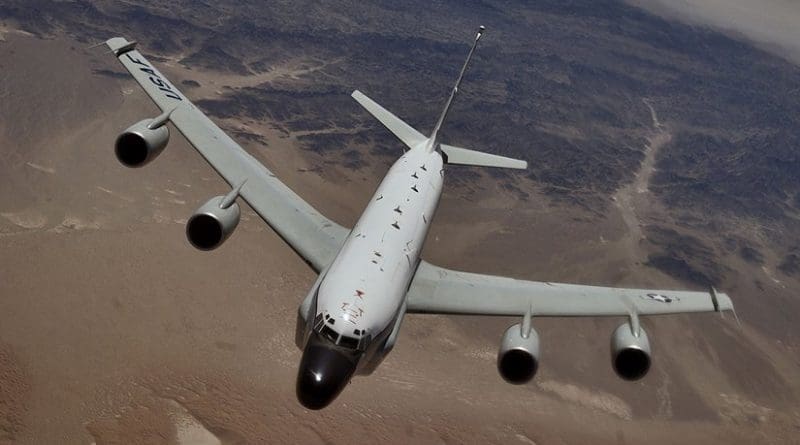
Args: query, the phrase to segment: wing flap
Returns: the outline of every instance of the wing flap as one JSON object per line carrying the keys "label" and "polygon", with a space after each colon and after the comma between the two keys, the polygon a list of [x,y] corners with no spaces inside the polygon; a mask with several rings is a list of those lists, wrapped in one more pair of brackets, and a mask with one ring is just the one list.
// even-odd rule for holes
{"label": "wing flap", "polygon": [[240,195],[266,223],[318,272],[331,263],[350,231],[323,216],[278,179],[274,174],[243,149],[196,107],[151,64],[123,38],[112,38],[106,42],[123,65],[162,111],[171,111],[170,121],[223,179],[232,186],[244,183]]}
{"label": "wing flap", "polygon": [[642,315],[650,315],[733,310],[733,304],[726,294],[714,291],[713,293],[686,291],[616,288],[530,281],[450,270],[422,261],[408,291],[407,303],[409,313],[430,313],[517,316],[523,315],[530,309],[534,316],[622,316],[635,312]]}

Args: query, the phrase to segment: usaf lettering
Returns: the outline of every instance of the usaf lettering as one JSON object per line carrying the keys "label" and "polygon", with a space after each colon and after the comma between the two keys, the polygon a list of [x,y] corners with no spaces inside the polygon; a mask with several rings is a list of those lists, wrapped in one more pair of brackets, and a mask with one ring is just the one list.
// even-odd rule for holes
{"label": "usaf lettering", "polygon": [[133,58],[128,52],[124,55],[133,63],[141,66],[140,70],[150,75],[149,80],[161,91],[165,92],[165,96],[173,99],[182,100],[182,99],[178,93],[174,91],[168,83],[158,75],[154,69],[140,60]]}

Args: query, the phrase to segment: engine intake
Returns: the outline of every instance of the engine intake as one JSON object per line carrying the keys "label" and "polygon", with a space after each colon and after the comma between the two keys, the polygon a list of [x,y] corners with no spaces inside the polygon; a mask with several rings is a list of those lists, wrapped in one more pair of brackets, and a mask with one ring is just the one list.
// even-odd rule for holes
{"label": "engine intake", "polygon": [[187,240],[197,249],[206,251],[216,249],[231,235],[238,224],[240,219],[240,208],[235,201],[224,207],[226,196],[218,196],[211,199],[198,209],[187,222],[186,229]]}
{"label": "engine intake", "polygon": [[129,128],[118,137],[115,143],[115,153],[117,158],[124,166],[133,168],[142,167],[157,157],[163,150],[166,146],[169,140],[169,130],[163,123],[155,128],[149,128],[156,119],[145,119],[135,124]]}
{"label": "engine intake", "polygon": [[649,371],[651,364],[651,351],[648,337],[643,328],[639,327],[638,331],[638,336],[634,334],[634,329],[630,323],[624,323],[615,330],[611,338],[611,350],[612,364],[616,373],[622,378],[626,380],[633,381],[643,378]]}
{"label": "engine intake", "polygon": [[529,382],[534,376],[538,370],[539,354],[539,338],[537,332],[531,327],[527,337],[523,336],[523,328],[521,324],[516,324],[507,329],[502,339],[497,362],[498,370],[503,379],[512,384],[523,384]]}

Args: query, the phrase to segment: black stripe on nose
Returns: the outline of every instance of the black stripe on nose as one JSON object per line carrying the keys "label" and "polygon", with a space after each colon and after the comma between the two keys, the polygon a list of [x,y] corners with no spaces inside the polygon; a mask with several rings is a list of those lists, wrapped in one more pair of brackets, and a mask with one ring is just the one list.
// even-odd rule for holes
{"label": "black stripe on nose", "polygon": [[341,392],[350,380],[355,371],[358,359],[357,355],[341,349],[318,338],[316,334],[312,334],[304,350],[298,373],[296,389],[297,397],[301,404],[309,409],[318,410],[328,406]]}

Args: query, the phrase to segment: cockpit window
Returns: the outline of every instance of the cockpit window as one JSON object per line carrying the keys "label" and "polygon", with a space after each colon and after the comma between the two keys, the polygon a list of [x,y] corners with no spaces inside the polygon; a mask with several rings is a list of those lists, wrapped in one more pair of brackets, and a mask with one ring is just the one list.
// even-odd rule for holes
{"label": "cockpit window", "polygon": [[358,348],[359,344],[359,340],[358,339],[346,336],[342,336],[340,339],[339,344],[340,345],[346,348],[354,350]]}
{"label": "cockpit window", "polygon": [[334,344],[354,351],[364,351],[368,347],[372,340],[372,335],[368,335],[367,329],[353,329],[353,336],[339,334],[332,328],[336,319],[327,313],[320,314],[316,317],[314,331],[318,333],[320,336]]}
{"label": "cockpit window", "polygon": [[329,340],[335,344],[339,338],[339,334],[333,330],[330,326],[326,325],[323,325],[320,331],[321,335]]}

